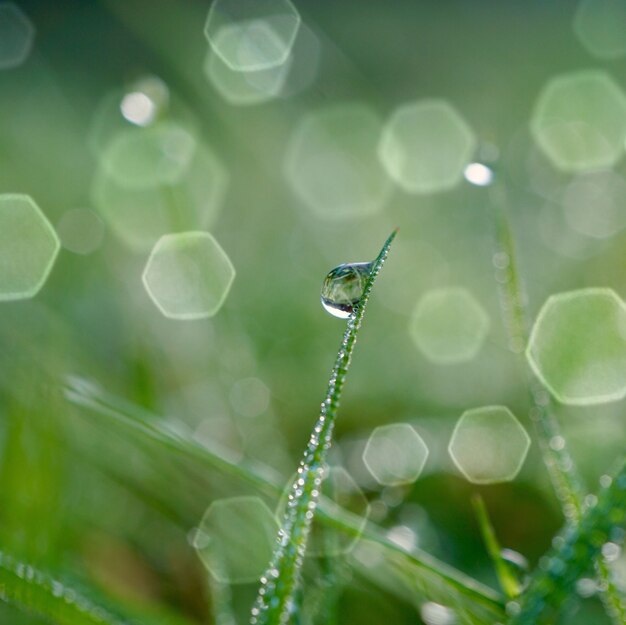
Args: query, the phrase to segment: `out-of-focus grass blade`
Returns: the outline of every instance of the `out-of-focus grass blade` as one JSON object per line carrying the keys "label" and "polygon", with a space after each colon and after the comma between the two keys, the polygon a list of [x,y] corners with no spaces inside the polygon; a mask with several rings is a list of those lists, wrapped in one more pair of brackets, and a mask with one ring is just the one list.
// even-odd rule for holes
{"label": "out-of-focus grass blade", "polygon": [[506,618],[503,604],[498,594],[422,552],[416,551],[409,554],[395,545],[386,545],[378,541],[378,537],[368,531],[357,545],[351,561],[358,571],[381,588],[419,609],[426,603],[433,602],[450,611],[450,621],[460,625],[492,625],[505,622]]}
{"label": "out-of-focus grass blade", "polygon": [[80,582],[66,582],[4,552],[0,551],[0,599],[19,609],[59,625],[189,625],[189,621],[182,618],[165,615],[146,613],[135,608],[128,608],[115,605],[110,599],[102,597],[100,593]]}
{"label": "out-of-focus grass blade", "polygon": [[[323,499],[318,514],[319,520],[351,535],[360,535],[362,543],[369,546],[376,555],[377,567],[371,567],[354,557],[350,558],[353,567],[375,583],[411,603],[417,600],[436,600],[452,605],[462,605],[466,613],[475,620],[465,622],[488,624],[503,618],[502,600],[499,594],[426,553],[417,550],[409,554],[392,542],[374,524],[368,524],[362,534],[359,524],[348,511],[340,511],[334,505],[332,514],[326,513]],[[140,432],[145,439],[175,455],[254,487],[277,501],[283,491],[283,483],[273,470],[259,463],[236,463],[222,457],[190,437],[185,437],[168,426],[165,420],[137,406],[103,391],[94,384],[77,378],[71,378],[65,386],[65,395],[70,402],[87,410],[90,416],[99,419],[105,429],[113,424],[134,433]],[[166,496],[163,492],[150,492],[151,497],[157,499]],[[133,485],[133,475],[127,477],[128,486]],[[141,483],[138,493],[146,486]]]}
{"label": "out-of-focus grass blade", "polygon": [[479,495],[475,495],[472,500],[485,545],[490,556],[493,562],[500,585],[507,597],[512,598],[516,596],[520,593],[521,589],[519,582],[514,576],[502,557],[501,548],[499,544],[493,527],[489,518],[487,510],[483,499]]}
{"label": "out-of-focus grass blade", "polygon": [[386,241],[374,262],[366,280],[362,296],[350,315],[330,378],[325,398],[321,405],[320,415],[314,427],[291,489],[272,558],[265,574],[261,579],[261,586],[251,614],[251,625],[281,625],[287,622],[296,609],[294,598],[298,586],[310,529],[320,497],[321,485],[324,475],[327,452],[331,445],[337,410],[366,306],[376,277],[383,265],[397,231],[393,231]]}
{"label": "out-of-focus grass blade", "polygon": [[556,545],[542,560],[543,564],[533,574],[526,590],[520,595],[516,613],[510,621],[511,625],[535,625],[555,623],[565,601],[572,595],[576,581],[592,568],[595,560],[602,557],[605,545],[611,550],[619,551],[620,547],[617,543],[623,543],[623,530],[626,524],[626,459],[608,485],[603,486],[598,493],[596,503],[585,510],[576,525],[567,524],[556,541],[552,541]]}

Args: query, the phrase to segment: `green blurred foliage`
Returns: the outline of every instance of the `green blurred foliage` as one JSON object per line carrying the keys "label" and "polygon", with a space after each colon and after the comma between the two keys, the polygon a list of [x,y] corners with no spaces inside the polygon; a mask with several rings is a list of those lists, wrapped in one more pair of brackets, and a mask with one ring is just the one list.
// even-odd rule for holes
{"label": "green blurred foliage", "polygon": [[[401,230],[370,303],[337,424],[334,462],[343,464],[382,513],[375,521],[386,530],[402,524],[416,531],[418,546],[495,589],[495,576],[470,503],[472,492],[482,493],[501,545],[525,554],[534,566],[562,521],[535,443],[517,480],[505,485],[471,486],[455,469],[445,450],[456,421],[464,410],[488,404],[507,405],[531,432],[525,377],[502,328],[492,257],[489,191],[464,182],[447,192],[412,196],[396,188],[381,212],[347,220],[326,220],[302,205],[285,179],[285,156],[291,135],[304,115],[328,105],[362,101],[385,120],[396,107],[421,98],[442,97],[458,109],[483,145],[497,146],[496,177],[508,187],[511,215],[532,317],[551,293],[601,285],[626,295],[626,232],[599,241],[568,229],[558,198],[573,176],[556,170],[533,142],[528,125],[539,91],[553,75],[594,67],[606,70],[622,87],[626,59],[594,60],[571,29],[576,2],[416,1],[295,2],[304,23],[318,38],[321,52],[316,81],[299,94],[241,108],[223,99],[202,70],[208,46],[202,31],[210,3],[197,0],[18,2],[37,29],[33,52],[24,66],[0,72],[0,192],[31,194],[54,226],[68,210],[93,206],[91,186],[99,167],[93,144],[102,102],[147,75],[158,76],[169,88],[171,106],[164,114],[193,128],[196,139],[210,148],[228,174],[228,187],[210,228],[238,273],[224,306],[213,319],[181,322],[164,318],[146,294],[140,279],[149,251],[129,250],[108,224],[102,246],[89,256],[62,251],[46,285],[35,299],[0,305],[0,548],[49,570],[67,570],[123,605],[210,624],[224,589],[214,587],[188,539],[210,503],[225,496],[258,495],[273,509],[279,496],[187,458],[68,402],[61,391],[68,375],[92,380],[101,388],[166,419],[170,426],[240,459],[262,463],[276,484],[285,484],[295,468],[315,417],[343,326],[319,306],[320,281],[332,267],[342,262],[363,261],[396,224]],[[485,343],[472,361],[444,366],[430,361],[417,350],[408,333],[412,309],[428,289],[460,286],[471,291],[492,320]],[[622,403],[588,407],[558,406],[558,417],[579,468],[592,491],[623,448],[626,432]],[[397,489],[382,488],[367,473],[359,454],[376,426],[405,421],[414,424],[430,448],[429,460],[418,483]],[[330,623],[416,623],[418,609],[356,571],[346,574]],[[258,379],[270,390],[270,405],[254,418],[238,412],[232,388],[249,377]],[[607,623],[598,600],[589,599],[567,623]],[[230,587],[236,621],[244,623],[255,588]],[[27,625],[40,620],[0,604],[0,622]],[[323,563],[312,562],[306,576],[312,594]],[[626,175],[623,158],[613,169]]]}

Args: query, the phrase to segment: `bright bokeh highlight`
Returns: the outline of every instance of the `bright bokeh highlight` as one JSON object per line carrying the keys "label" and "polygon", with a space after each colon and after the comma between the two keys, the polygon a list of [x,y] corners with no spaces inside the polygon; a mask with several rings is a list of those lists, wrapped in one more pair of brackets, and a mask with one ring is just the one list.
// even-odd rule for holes
{"label": "bright bokeh highlight", "polygon": [[92,184],[92,199],[95,206],[116,235],[130,248],[137,251],[148,251],[160,237],[171,232],[201,229],[211,225],[218,213],[223,201],[228,181],[226,173],[214,153],[205,145],[198,145],[186,169],[174,184],[161,181],[141,187],[130,187],[120,184],[101,167]]}
{"label": "bright bokeh highlight", "polygon": [[420,615],[425,625],[455,625],[458,623],[456,614],[453,609],[438,603],[431,601],[429,601],[422,604],[420,608]]}
{"label": "bright bokeh highlight", "polygon": [[30,196],[19,194],[2,194],[0,198],[0,301],[18,300],[33,297],[43,286],[53,266],[60,247],[60,241],[49,221]]}
{"label": "bright bokeh highlight", "polygon": [[450,189],[460,182],[476,148],[476,139],[472,130],[456,109],[445,100],[433,99],[426,99],[402,106],[395,111],[387,122],[379,148],[380,159],[391,178],[407,192],[427,194]]}
{"label": "bright bokeh highlight", "polygon": [[526,353],[529,362],[536,375],[557,400],[565,404],[578,405],[599,404],[618,400],[626,396],[626,307],[620,298],[613,290],[606,288],[589,288],[550,296],[542,307],[533,327]]}
{"label": "bright bokeh highlight", "polygon": [[114,182],[120,186],[133,189],[150,187],[159,184],[175,184],[180,180],[188,168],[196,149],[196,139],[185,127],[168,121],[139,131],[133,129],[121,131],[115,134],[105,148],[101,156],[101,164]]}
{"label": "bright bokeh highlight", "polygon": [[98,249],[102,243],[104,236],[104,223],[97,213],[89,209],[78,208],[66,211],[57,224],[57,231],[62,247],[76,254],[87,255]]}
{"label": "bright bokeh highlight", "polygon": [[425,442],[419,434],[409,423],[396,423],[378,427],[371,433],[363,452],[363,461],[370,473],[379,484],[386,486],[394,486],[412,483],[418,479],[427,460],[429,452]]}
{"label": "bright bokeh highlight", "polygon": [[168,115],[173,103],[177,114],[182,113],[178,100],[172,101],[170,91],[166,83],[156,75],[148,74],[140,77],[124,87],[111,90],[100,100],[94,111],[88,134],[88,143],[95,157],[99,160],[114,137],[124,131],[140,129],[157,123]]}
{"label": "bright bokeh highlight", "polygon": [[470,183],[476,186],[485,187],[492,184],[494,177],[494,173],[492,169],[482,163],[474,162],[466,166],[464,170],[464,178]]}
{"label": "bright bokeh highlight", "polygon": [[220,95],[229,103],[236,106],[250,106],[267,102],[279,96],[282,91],[292,66],[291,57],[278,66],[250,71],[238,71],[233,69],[223,61],[220,57],[209,50],[204,63],[204,72],[208,80]]}
{"label": "bright bokeh highlight", "polygon": [[455,465],[468,481],[477,484],[487,484],[511,481],[517,476],[524,462],[530,446],[530,438],[524,428],[510,410],[503,406],[485,406],[464,412],[455,427],[448,448],[451,457]]}
{"label": "bright bokeh highlight", "polygon": [[487,335],[490,326],[489,317],[479,302],[467,289],[459,287],[451,287],[429,290],[418,302],[411,317],[409,331],[416,346],[425,357],[438,364],[451,364],[469,361],[477,355]]}
{"label": "bright bokeh highlight", "polygon": [[0,6],[0,70],[12,69],[19,66],[26,61],[31,51],[35,34],[35,30],[30,20],[17,5],[11,2],[2,2]]}
{"label": "bright bokeh highlight", "polygon": [[613,236],[626,227],[626,181],[619,175],[611,171],[606,170],[581,174],[573,179],[562,192],[561,203],[565,219],[570,227],[578,233],[597,239],[603,239]]}
{"label": "bright bokeh highlight", "polygon": [[388,200],[391,190],[391,185],[376,156],[376,150],[382,128],[381,120],[370,108],[362,103],[329,106],[311,113],[303,118],[293,133],[285,158],[285,170],[288,181],[298,198],[317,216],[324,219],[335,220],[363,217],[378,213]]}
{"label": "bright bokeh highlight", "polygon": [[621,0],[580,0],[574,18],[574,31],[582,44],[590,54],[600,59],[615,59],[626,55],[626,4]]}
{"label": "bright bokeh highlight", "polygon": [[230,289],[235,276],[235,270],[228,256],[212,235],[206,232],[185,232],[161,237],[151,252],[143,274],[143,283],[152,300],[165,317],[181,320],[191,320],[212,317],[217,313],[223,304]]}
{"label": "bright bokeh highlight", "polygon": [[597,70],[584,70],[561,75],[549,81],[540,93],[530,123],[532,135],[545,154],[556,167],[566,172],[581,172],[610,167],[620,159],[623,153],[626,136],[626,97],[620,87],[607,73]]}
{"label": "bright bokeh highlight", "polygon": [[270,559],[275,542],[278,526],[273,514],[264,502],[258,497],[243,496],[217,500],[210,505],[195,533],[193,544],[201,560],[211,575],[219,582],[233,584],[257,582],[265,570]]}
{"label": "bright bokeh highlight", "polygon": [[285,63],[293,46],[301,22],[300,15],[290,0],[214,0],[210,8],[204,32],[213,52],[232,70],[244,72],[262,70],[276,67]]}

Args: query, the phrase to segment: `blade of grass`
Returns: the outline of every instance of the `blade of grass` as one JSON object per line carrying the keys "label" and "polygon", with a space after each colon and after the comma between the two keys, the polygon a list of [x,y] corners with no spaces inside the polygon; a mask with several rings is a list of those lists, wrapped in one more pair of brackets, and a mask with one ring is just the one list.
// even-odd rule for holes
{"label": "blade of grass", "polygon": [[[533,574],[527,590],[520,597],[516,612],[511,621],[511,625],[537,625],[541,623],[553,623],[560,607],[572,595],[576,581],[588,571],[594,561],[600,559],[603,545],[610,541],[616,540],[614,531],[623,529],[626,522],[626,462],[624,461],[610,484],[602,487],[598,494],[597,503],[588,507],[583,513],[578,523],[567,525],[554,543],[556,545],[543,560],[544,565]],[[619,536],[624,534],[620,531]]]}
{"label": "blade of grass", "polygon": [[[508,199],[505,186],[500,182],[492,187],[491,208],[493,217],[495,250],[494,263],[501,274],[497,280],[504,325],[508,335],[510,348],[519,355],[526,373],[532,407],[531,416],[535,424],[543,461],[548,470],[555,491],[562,504],[562,509],[567,523],[577,523],[584,511],[585,491],[553,411],[551,397],[531,371],[523,356],[529,335],[529,324],[526,308],[526,301],[515,246],[508,215]],[[626,609],[622,595],[613,583],[603,562],[597,561],[596,573],[601,582],[601,597],[607,612],[615,625],[624,625],[626,621]],[[558,439],[559,445],[550,444]]]}
{"label": "blade of grass", "polygon": [[[394,552],[368,536],[364,536],[357,545],[351,558],[352,562],[358,561],[360,573],[381,588],[418,608],[424,603],[434,602],[453,610],[458,625],[492,625],[505,622],[504,607],[501,602],[491,601],[485,596],[478,600],[467,586],[457,592],[451,592],[450,580],[445,580],[439,575],[434,575],[432,569],[428,568],[420,558],[420,565],[416,567],[411,555],[399,548]],[[488,593],[493,597],[495,592]]]}
{"label": "blade of grass", "polygon": [[[95,385],[72,377],[65,386],[65,396],[69,401],[101,419],[105,431],[115,424],[129,432],[135,432],[170,453],[195,462],[200,466],[240,480],[256,488],[263,494],[277,500],[283,492],[283,482],[272,470],[259,463],[242,462],[236,463],[222,457],[193,439],[184,437],[174,432],[164,420],[135,405],[104,392]],[[417,550],[409,554],[386,537],[383,531],[369,522],[361,532],[360,519],[355,519],[349,512],[339,510],[337,506],[332,506],[332,514],[327,514],[323,500],[318,512],[318,520],[352,536],[360,536],[363,542],[378,550],[387,561],[384,568],[387,572],[385,580],[399,580],[393,589],[402,598],[410,600],[412,594],[425,595],[432,588],[441,601],[446,597],[451,601],[463,601],[467,610],[485,611],[492,615],[502,615],[502,598],[495,592],[424,552]],[[362,573],[371,578],[373,573],[366,566],[352,558],[352,563]],[[152,492],[151,497],[164,497],[164,492]],[[138,484],[138,490],[141,494],[146,485]],[[131,485],[134,476],[130,475],[125,479]],[[170,507],[166,501],[163,506]]]}
{"label": "blade of grass", "polygon": [[325,398],[321,405],[320,415],[315,425],[292,487],[279,533],[275,550],[266,573],[261,579],[261,586],[251,614],[251,625],[280,625],[287,622],[294,609],[294,594],[298,585],[306,548],[308,536],[320,495],[321,484],[324,477],[326,456],[331,444],[336,414],[358,333],[374,281],[384,262],[397,231],[394,231],[388,238],[374,262],[365,284],[363,295],[350,316],[331,374]]}
{"label": "blade of grass", "polygon": [[583,488],[567,446],[563,443],[552,447],[550,442],[561,435],[559,425],[554,415],[551,397],[531,372],[524,358],[524,349],[528,341],[529,333],[529,324],[526,308],[526,299],[514,240],[509,221],[506,190],[502,184],[497,184],[492,189],[491,206],[494,229],[494,265],[499,273],[496,278],[504,325],[507,333],[511,351],[518,355],[526,375],[532,407],[531,416],[535,424],[543,459],[550,476],[557,495],[562,504],[566,520],[575,521],[582,511],[582,500]]}
{"label": "blade of grass", "polygon": [[[217,454],[189,436],[174,431],[165,420],[135,405],[103,391],[96,384],[74,377],[68,379],[63,389],[66,399],[99,418],[94,424],[100,424],[103,432],[112,432],[111,426],[117,426],[123,432],[134,433],[143,439],[159,446],[167,452],[215,473],[229,476],[246,484],[254,486],[260,493],[277,500],[283,491],[283,481],[275,472],[262,464],[248,461],[234,462]],[[370,523],[362,534],[359,522],[346,511],[338,511],[334,505],[332,514],[327,514],[323,498],[318,515],[322,522],[328,524],[350,535],[360,536],[370,544],[378,547],[387,559],[393,562],[389,575],[402,580],[404,599],[412,590],[422,596],[428,592],[428,586],[437,587],[437,595],[446,596],[452,601],[463,601],[467,610],[487,610],[491,615],[503,613],[501,597],[495,592],[458,571],[423,552],[417,550],[409,554],[388,539],[383,532]],[[352,564],[369,577],[371,573],[360,563],[354,560]],[[165,496],[162,491],[149,493],[152,500],[159,500]],[[146,484],[137,484],[139,496],[145,495]],[[165,509],[170,508],[172,501],[161,502]],[[131,485],[134,475],[129,475],[124,479]],[[119,478],[119,467],[114,467],[114,475]],[[101,464],[106,462],[106,458],[100,458]],[[190,522],[197,522],[194,517]]]}
{"label": "blade of grass", "polygon": [[500,585],[503,591],[508,598],[513,598],[520,594],[521,588],[519,582],[515,577],[503,559],[501,553],[501,548],[498,542],[495,532],[488,515],[487,509],[481,496],[477,494],[472,498],[472,502],[487,550],[493,562]]}
{"label": "blade of grass", "polygon": [[60,625],[190,625],[186,619],[169,615],[153,614],[120,606],[94,589],[89,587],[83,582],[69,582],[41,570],[5,552],[0,551],[0,599],[5,602],[23,611]]}

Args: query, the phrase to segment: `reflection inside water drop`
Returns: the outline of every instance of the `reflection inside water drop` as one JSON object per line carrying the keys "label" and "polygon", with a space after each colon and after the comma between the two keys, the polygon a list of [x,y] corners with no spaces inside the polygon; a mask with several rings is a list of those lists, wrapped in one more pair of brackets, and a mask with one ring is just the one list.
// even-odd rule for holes
{"label": "reflection inside water drop", "polygon": [[324,308],[331,314],[340,318],[348,318],[362,297],[366,282],[373,265],[372,261],[356,263],[341,264],[330,271],[324,279],[321,292],[321,302]]}

